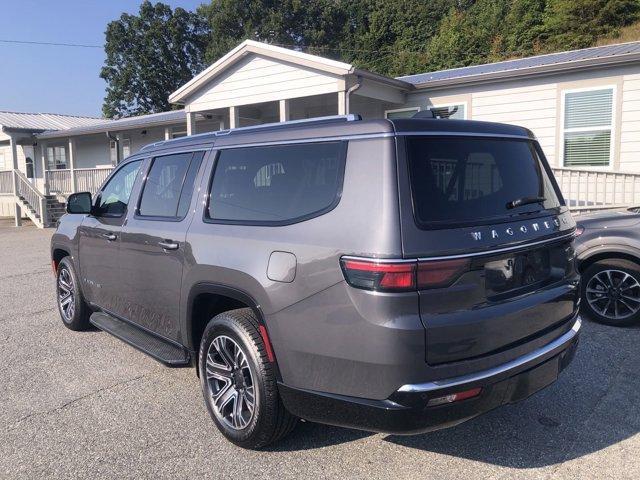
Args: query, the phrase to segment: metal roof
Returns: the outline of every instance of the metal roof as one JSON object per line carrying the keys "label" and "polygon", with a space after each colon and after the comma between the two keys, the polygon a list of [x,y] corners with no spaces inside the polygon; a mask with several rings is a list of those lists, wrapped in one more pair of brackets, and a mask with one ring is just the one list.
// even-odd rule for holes
{"label": "metal roof", "polygon": [[399,77],[397,78],[415,85],[423,85],[427,87],[433,84],[439,84],[454,83],[455,79],[462,83],[476,79],[480,79],[498,74],[519,73],[529,73],[533,74],[557,67],[575,68],[583,65],[592,66],[609,61],[639,60],[640,51],[640,42],[630,42],[628,43],[603,46],[530,57],[487,64],[451,69]]}
{"label": "metal roof", "polygon": [[59,129],[64,129],[92,124],[99,122],[105,122],[105,120],[97,118],[43,113],[29,113],[0,111],[0,127],[4,127],[8,129],[35,130],[36,131]]}
{"label": "metal roof", "polygon": [[145,128],[158,125],[163,125],[182,122],[186,122],[186,114],[184,110],[172,110],[172,111],[129,117],[116,120],[103,121],[78,127],[61,130],[49,131],[36,135],[42,139],[66,137],[76,135],[80,135],[122,130],[131,129],[140,127]]}

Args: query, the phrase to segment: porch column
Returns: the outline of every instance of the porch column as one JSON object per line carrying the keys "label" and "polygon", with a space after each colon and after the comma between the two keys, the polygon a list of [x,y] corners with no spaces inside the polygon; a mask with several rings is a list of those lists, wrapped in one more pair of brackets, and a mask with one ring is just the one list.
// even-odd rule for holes
{"label": "porch column", "polygon": [[196,134],[196,114],[188,111],[187,116],[187,136],[190,136]]}
{"label": "porch column", "polygon": [[290,103],[288,99],[284,99],[286,100],[280,100],[279,103],[279,110],[280,122],[284,122],[289,121],[290,117]]}
{"label": "porch column", "polygon": [[350,112],[348,112],[347,99],[347,95],[346,91],[339,91],[338,94],[338,115],[346,115]]}
{"label": "porch column", "polygon": [[164,132],[164,139],[166,140],[170,140],[171,138],[171,127],[165,127]]}
{"label": "porch column", "polygon": [[74,138],[70,137],[68,141],[69,159],[69,167],[71,179],[72,194],[77,192],[77,179],[75,173],[76,149],[76,142]]}
{"label": "porch column", "polygon": [[50,194],[48,179],[47,172],[48,172],[47,151],[47,145],[45,141],[40,143],[41,156],[41,160],[43,176],[43,191],[45,196]]}
{"label": "porch column", "polygon": [[237,128],[239,125],[239,108],[235,106],[229,107],[230,126],[229,124],[230,129]]}
{"label": "porch column", "polygon": [[13,171],[13,193],[15,198],[14,211],[14,226],[21,226],[22,215],[21,208],[18,202],[19,189],[18,187],[19,183],[18,176],[18,161],[16,139],[13,135],[10,135],[10,143],[12,159]]}

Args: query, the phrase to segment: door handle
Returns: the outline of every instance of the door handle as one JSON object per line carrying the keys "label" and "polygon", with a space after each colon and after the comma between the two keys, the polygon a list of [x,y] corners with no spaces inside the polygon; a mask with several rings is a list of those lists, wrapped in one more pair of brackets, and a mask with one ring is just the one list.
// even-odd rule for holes
{"label": "door handle", "polygon": [[103,237],[107,239],[108,241],[112,241],[116,240],[117,236],[115,234],[111,233],[103,233],[102,236]]}
{"label": "door handle", "polygon": [[179,248],[179,244],[171,241],[161,241],[157,243],[160,246],[165,250],[176,250]]}

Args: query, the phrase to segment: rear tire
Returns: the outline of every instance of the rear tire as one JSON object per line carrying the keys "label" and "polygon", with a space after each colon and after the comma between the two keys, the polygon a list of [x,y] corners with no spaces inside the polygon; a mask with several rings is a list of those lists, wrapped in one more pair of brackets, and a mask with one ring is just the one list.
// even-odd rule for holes
{"label": "rear tire", "polygon": [[583,273],[581,291],[582,295],[581,304],[582,310],[592,319],[603,324],[615,326],[627,326],[640,322],[640,265],[632,261],[621,259],[604,259],[591,264]]}
{"label": "rear tire", "polygon": [[251,309],[245,308],[222,313],[211,319],[204,332],[199,351],[199,375],[206,406],[216,426],[227,439],[241,447],[251,449],[258,449],[275,442],[287,435],[296,425],[297,419],[285,409],[278,392],[275,365],[268,360],[267,352],[259,330],[258,320]]}
{"label": "rear tire", "polygon": [[56,298],[59,313],[64,325],[68,328],[75,331],[82,331],[86,330],[90,327],[89,318],[91,314],[91,310],[84,300],[80,286],[79,279],[75,271],[71,258],[67,256],[59,262],[56,274]]}

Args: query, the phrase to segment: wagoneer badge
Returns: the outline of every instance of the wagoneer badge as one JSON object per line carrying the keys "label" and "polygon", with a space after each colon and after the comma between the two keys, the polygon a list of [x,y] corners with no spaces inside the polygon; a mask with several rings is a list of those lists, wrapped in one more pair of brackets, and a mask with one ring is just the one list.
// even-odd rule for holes
{"label": "wagoneer badge", "polygon": [[474,240],[479,241],[485,238],[496,239],[502,236],[513,236],[517,231],[525,234],[529,232],[535,232],[549,230],[560,227],[561,223],[565,226],[568,222],[566,217],[556,217],[552,219],[529,223],[524,223],[517,226],[510,226],[506,228],[493,228],[485,232],[479,231],[473,231],[470,234]]}

